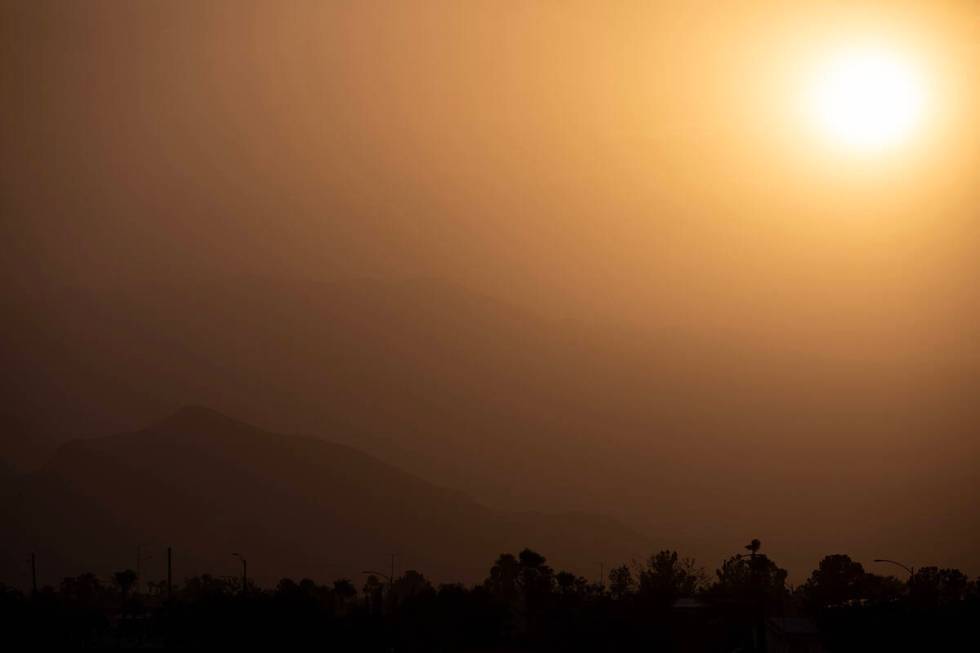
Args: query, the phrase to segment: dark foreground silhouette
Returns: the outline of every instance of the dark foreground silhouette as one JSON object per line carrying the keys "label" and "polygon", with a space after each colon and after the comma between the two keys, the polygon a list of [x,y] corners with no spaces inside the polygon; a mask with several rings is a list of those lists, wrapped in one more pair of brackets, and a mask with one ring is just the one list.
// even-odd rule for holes
{"label": "dark foreground silhouette", "polygon": [[411,570],[396,578],[369,571],[359,592],[351,579],[339,579],[330,584],[283,579],[273,588],[259,588],[246,577],[232,578],[203,575],[186,579],[179,587],[167,581],[141,583],[135,572],[123,569],[107,580],[88,574],[63,579],[58,588],[45,587],[26,593],[4,587],[0,593],[0,627],[5,646],[219,647],[296,647],[344,651],[623,651],[646,650],[711,651],[769,651],[976,650],[980,628],[980,580],[969,581],[959,570],[926,567],[911,571],[906,580],[870,573],[846,555],[827,555],[802,586],[788,588],[785,571],[760,550],[759,540],[753,540],[747,551],[726,559],[711,578],[691,560],[665,550],[644,561],[611,569],[601,583],[551,568],[543,556],[529,549],[499,556],[483,582],[473,586],[448,583],[435,588],[421,573]]}

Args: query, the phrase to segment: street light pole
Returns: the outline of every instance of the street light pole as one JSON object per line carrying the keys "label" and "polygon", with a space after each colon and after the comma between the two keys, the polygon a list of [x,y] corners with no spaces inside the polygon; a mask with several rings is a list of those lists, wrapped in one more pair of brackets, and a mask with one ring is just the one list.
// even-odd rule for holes
{"label": "street light pole", "polygon": [[243,596],[245,595],[247,586],[247,560],[239,553],[233,553],[232,556],[239,558],[242,562],[242,588],[241,592]]}
{"label": "street light pole", "polygon": [[394,577],[384,573],[376,571],[368,570],[363,570],[362,574],[379,576],[379,577],[383,578],[388,582],[389,588],[393,587],[393,583]]}
{"label": "street light pole", "polygon": [[383,578],[388,581],[389,589],[393,587],[395,576],[395,555],[393,552],[390,556],[390,574],[386,574],[381,572],[368,570],[366,571],[362,571],[363,574],[372,574]]}
{"label": "street light pole", "polygon": [[[393,596],[393,592],[394,576],[386,574],[381,572],[369,570],[364,570],[362,574],[384,578],[388,584],[388,594],[389,598]],[[383,605],[379,606],[382,611],[384,610]]]}
{"label": "street light pole", "polygon": [[899,567],[906,571],[909,575],[909,585],[911,586],[913,582],[915,572],[914,567],[910,567],[902,563],[893,560],[887,559],[874,559],[874,562],[879,563],[886,563],[894,565]]}

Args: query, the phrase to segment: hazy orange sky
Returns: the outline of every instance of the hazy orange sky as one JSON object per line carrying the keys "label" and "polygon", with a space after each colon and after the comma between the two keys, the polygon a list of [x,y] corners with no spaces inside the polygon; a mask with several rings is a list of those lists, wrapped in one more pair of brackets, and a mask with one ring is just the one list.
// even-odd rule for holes
{"label": "hazy orange sky", "polygon": [[[262,277],[332,281],[351,277],[447,279],[544,315],[603,325],[613,343],[621,329],[641,335],[668,328],[696,341],[742,342],[800,359],[800,378],[814,360],[909,418],[909,450],[977,462],[976,392],[980,382],[980,292],[976,251],[980,243],[980,6],[975,2],[504,2],[430,0],[423,2],[6,2],[0,12],[0,151],[0,229],[4,291],[11,294],[67,285],[100,291],[162,280],[180,283]],[[921,64],[929,84],[930,110],[910,140],[884,153],[857,155],[816,135],[799,110],[811,69],[841,45],[880,42]],[[825,379],[799,392],[842,392]]]}
{"label": "hazy orange sky", "polygon": [[[973,295],[972,244],[976,242],[978,141],[976,85],[980,36],[976,3],[577,3],[413,2],[291,3],[36,2],[5,6],[3,24],[4,240],[14,247],[14,276],[99,284],[127,278],[202,274],[447,276],[565,311],[603,311],[607,317],[786,326],[845,320],[865,325],[881,319],[919,322]],[[927,62],[939,110],[915,143],[884,156],[855,160],[817,142],[794,108],[808,67],[841,41],[882,40]]]}

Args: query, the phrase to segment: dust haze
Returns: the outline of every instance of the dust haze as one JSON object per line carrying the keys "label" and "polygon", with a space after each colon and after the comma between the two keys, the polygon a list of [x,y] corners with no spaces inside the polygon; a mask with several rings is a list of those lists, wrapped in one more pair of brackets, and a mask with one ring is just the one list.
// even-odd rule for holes
{"label": "dust haze", "polygon": [[[143,429],[188,405],[203,406],[275,433],[311,436],[356,449],[500,514],[605,514],[623,526],[619,556],[652,542],[713,562],[757,534],[797,578],[827,551],[941,564],[980,574],[980,530],[974,517],[980,492],[980,292],[976,253],[980,240],[977,12],[970,3],[906,3],[879,21],[871,4],[860,10],[805,3],[719,7],[717,3],[502,3],[497,2],[52,2],[6,3],[0,11],[0,205],[4,455],[19,474],[43,467],[59,442]],[[845,22],[903,35],[915,25],[945,98],[944,112],[917,150],[872,165],[837,160],[812,145],[788,109],[801,68],[808,46],[837,36]],[[564,561],[583,570],[596,563],[570,550]]]}

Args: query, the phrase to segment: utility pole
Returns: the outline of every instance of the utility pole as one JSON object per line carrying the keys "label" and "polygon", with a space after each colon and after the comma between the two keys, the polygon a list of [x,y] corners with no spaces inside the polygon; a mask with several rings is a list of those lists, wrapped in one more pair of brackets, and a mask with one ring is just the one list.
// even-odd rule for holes
{"label": "utility pole", "polygon": [[393,585],[395,576],[395,555],[393,552],[391,555],[391,567],[390,584],[393,589]]}
{"label": "utility pole", "polygon": [[32,552],[31,557],[32,586],[32,594],[36,595],[38,591],[37,582],[36,558],[36,554]]}
{"label": "utility pole", "polygon": [[168,599],[172,599],[172,547],[168,546],[167,549],[167,587]]}

